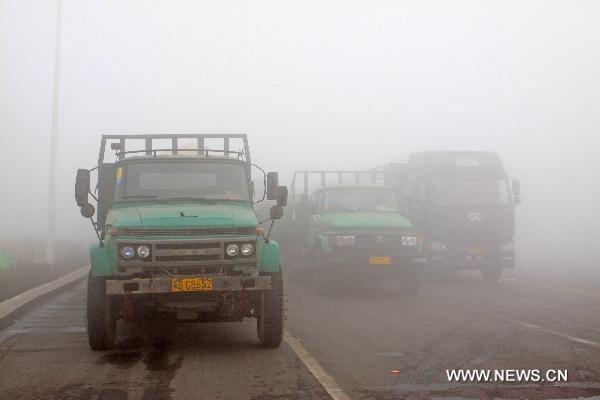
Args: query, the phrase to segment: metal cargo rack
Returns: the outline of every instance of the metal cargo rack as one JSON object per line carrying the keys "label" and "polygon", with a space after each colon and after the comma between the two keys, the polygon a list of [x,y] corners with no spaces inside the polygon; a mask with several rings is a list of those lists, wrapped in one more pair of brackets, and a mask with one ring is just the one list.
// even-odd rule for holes
{"label": "metal cargo rack", "polygon": [[[320,176],[320,186],[323,187],[327,185],[345,185],[352,184],[361,185],[382,183],[382,172],[377,170],[366,171],[350,170],[300,170],[294,172],[293,178],[291,183],[290,190],[292,202],[296,203],[296,181],[298,176],[302,176],[303,184],[303,189],[302,194],[307,195],[309,194],[309,176]],[[333,177],[332,180],[328,178]]]}
{"label": "metal cargo rack", "polygon": [[[98,165],[104,164],[104,160],[107,142],[111,142],[111,149],[115,150],[115,154],[118,160],[122,160],[128,155],[143,155],[156,157],[165,153],[173,155],[184,154],[195,155],[207,157],[214,153],[228,157],[232,156],[246,162],[250,168],[251,162],[250,151],[246,134],[148,134],[144,135],[126,134],[121,135],[103,135],[102,137],[98,161]],[[222,139],[223,143],[221,148],[209,148],[205,145],[206,139]],[[196,148],[181,148],[179,140],[187,140],[191,139],[195,141]],[[153,145],[155,140],[164,140],[166,139],[170,141],[167,147],[155,148]],[[144,140],[144,148],[129,150],[133,141],[139,141]],[[238,150],[231,149],[232,141],[237,141],[241,141],[242,148]]]}

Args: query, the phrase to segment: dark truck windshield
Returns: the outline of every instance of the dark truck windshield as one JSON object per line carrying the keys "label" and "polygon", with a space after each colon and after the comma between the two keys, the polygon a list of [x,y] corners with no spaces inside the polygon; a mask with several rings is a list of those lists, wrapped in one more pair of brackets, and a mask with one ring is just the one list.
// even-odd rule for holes
{"label": "dark truck windshield", "polygon": [[509,188],[508,181],[504,180],[496,180],[490,179],[486,180],[468,179],[460,180],[438,180],[433,184],[432,197],[435,202],[442,205],[511,205],[511,194]]}
{"label": "dark truck windshield", "polygon": [[326,190],[322,192],[320,208],[323,211],[397,211],[397,205],[395,195],[391,189],[385,188],[374,188],[345,188]]}
{"label": "dark truck windshield", "polygon": [[146,163],[133,163],[117,168],[116,197],[117,201],[130,201],[159,199],[185,199],[238,200],[249,201],[248,188],[244,169],[241,165],[228,163],[188,162],[150,162]]}

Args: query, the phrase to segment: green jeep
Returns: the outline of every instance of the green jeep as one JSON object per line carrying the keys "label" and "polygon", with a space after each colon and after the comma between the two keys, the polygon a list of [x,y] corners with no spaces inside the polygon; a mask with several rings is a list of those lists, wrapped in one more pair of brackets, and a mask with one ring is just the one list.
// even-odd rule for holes
{"label": "green jeep", "polygon": [[[246,317],[256,318],[259,341],[266,347],[278,347],[282,339],[284,319],[284,296],[278,244],[266,237],[253,209],[254,186],[251,177],[251,159],[246,135],[103,135],[97,169],[98,181],[94,194],[90,190],[90,170],[78,169],[75,187],[75,198],[83,216],[91,220],[99,240],[90,247],[91,270],[88,281],[87,306],[87,328],[91,349],[98,350],[111,348],[115,341],[117,320],[139,321],[145,319],[191,322],[239,321]],[[278,201],[271,209],[271,228],[275,219],[282,217],[287,198],[287,188],[278,185],[277,173],[263,173],[264,193],[262,197]],[[104,162],[107,143],[115,152],[115,161]],[[88,200],[90,195],[97,201],[98,214],[96,222],[92,218],[96,210]],[[205,141],[221,143],[221,149],[207,148]],[[237,141],[243,147],[238,151],[229,149]],[[142,149],[129,149],[136,142]],[[169,144],[157,148],[156,142]]]}
{"label": "green jeep", "polygon": [[[411,222],[399,212],[394,191],[389,187],[377,184],[376,174],[360,171],[296,171],[291,186],[292,210],[281,229],[286,228],[281,234],[285,255],[290,258],[290,264],[295,264],[292,279],[313,281],[319,294],[342,288],[376,285],[387,279],[400,278],[404,292],[415,295],[419,290],[421,265],[426,262],[422,254],[422,241]],[[309,199],[309,176],[320,175],[320,187],[313,191]],[[296,190],[297,178],[301,174],[304,181],[304,192],[298,195]],[[330,174],[337,176],[334,182],[327,181]]]}

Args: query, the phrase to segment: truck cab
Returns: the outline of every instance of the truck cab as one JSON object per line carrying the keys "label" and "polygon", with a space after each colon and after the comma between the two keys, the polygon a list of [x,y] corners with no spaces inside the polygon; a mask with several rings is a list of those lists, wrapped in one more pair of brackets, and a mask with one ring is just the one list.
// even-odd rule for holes
{"label": "truck cab", "polygon": [[489,282],[499,281],[503,268],[513,268],[515,261],[514,236],[515,228],[515,206],[520,203],[520,186],[518,181],[508,176],[498,155],[491,152],[468,152],[433,151],[412,154],[407,163],[389,165],[383,168],[384,181],[395,189],[400,201],[400,207],[404,208],[425,239],[425,249],[431,266],[446,269],[480,269],[485,280]]}
{"label": "truck cab", "polygon": [[[423,262],[421,238],[417,235],[411,222],[399,212],[395,193],[391,187],[377,184],[371,180],[361,182],[360,173],[352,173],[353,179],[349,182],[336,172],[328,172],[337,174],[340,180],[332,183],[322,176],[322,185],[313,191],[310,196],[303,194],[297,197],[295,178],[292,184],[292,196],[293,200],[291,218],[286,225],[290,227],[283,237],[287,238],[286,251],[299,261],[294,267],[309,273],[319,293],[326,293],[337,288],[362,286],[379,283],[388,279],[400,278],[404,291],[414,294],[419,290],[419,270]],[[307,174],[321,174],[319,170]]]}
{"label": "truck cab", "polygon": [[[76,182],[76,199],[83,216],[91,219],[99,240],[89,247],[91,268],[88,283],[87,320],[90,346],[94,349],[108,349],[114,344],[117,320],[158,319],[187,322],[237,321],[247,317],[256,318],[259,339],[267,347],[280,346],[283,330],[283,287],[278,244],[267,237],[254,212],[253,189],[249,148],[246,135],[208,135],[106,136],[102,138],[99,161],[97,193],[90,193],[90,170],[79,170]],[[269,173],[264,195],[278,202],[272,209],[272,222],[283,214],[282,207],[287,198],[287,189],[278,185],[276,173]],[[207,149],[203,144],[204,139],[216,137],[225,140],[221,150]],[[116,161],[105,163],[105,148],[111,140]],[[184,149],[178,148],[178,140],[191,140],[198,142],[198,147]],[[129,150],[128,141],[141,140],[146,144],[142,150]],[[173,144],[167,148],[155,148],[152,142],[159,139],[167,139]],[[244,147],[239,151],[230,150],[230,142],[239,139]],[[97,200],[98,218],[94,222],[95,207],[88,202],[90,194]]]}

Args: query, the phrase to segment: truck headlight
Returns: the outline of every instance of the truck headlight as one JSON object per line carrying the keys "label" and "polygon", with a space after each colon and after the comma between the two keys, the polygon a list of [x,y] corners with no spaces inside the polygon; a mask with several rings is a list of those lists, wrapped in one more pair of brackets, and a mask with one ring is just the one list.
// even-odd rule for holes
{"label": "truck headlight", "polygon": [[431,249],[435,251],[443,251],[447,249],[447,245],[444,243],[437,241],[432,241],[430,245]]}
{"label": "truck headlight", "polygon": [[402,246],[414,247],[418,246],[418,237],[414,236],[402,236],[401,238],[401,242]]}
{"label": "truck headlight", "polygon": [[503,245],[501,248],[502,251],[513,251],[514,249],[514,242],[510,242]]}
{"label": "truck headlight", "polygon": [[121,256],[125,259],[132,259],[135,255],[135,250],[133,247],[129,246],[125,246],[121,248],[120,252]]}
{"label": "truck headlight", "polygon": [[355,245],[355,236],[351,235],[347,235],[343,236],[336,236],[336,242],[338,246],[351,246]]}
{"label": "truck headlight", "polygon": [[144,259],[150,256],[150,250],[149,246],[146,245],[142,245],[138,247],[137,252],[137,253],[139,257]]}
{"label": "truck headlight", "polygon": [[239,253],[239,249],[240,250],[238,245],[234,243],[227,245],[226,250],[227,255],[231,257],[237,256],[236,255]]}
{"label": "truck headlight", "polygon": [[247,257],[252,255],[254,251],[254,247],[253,245],[249,243],[246,243],[242,245],[240,249],[242,255]]}

